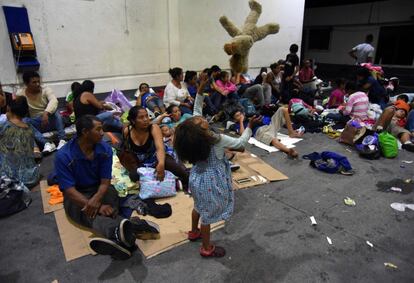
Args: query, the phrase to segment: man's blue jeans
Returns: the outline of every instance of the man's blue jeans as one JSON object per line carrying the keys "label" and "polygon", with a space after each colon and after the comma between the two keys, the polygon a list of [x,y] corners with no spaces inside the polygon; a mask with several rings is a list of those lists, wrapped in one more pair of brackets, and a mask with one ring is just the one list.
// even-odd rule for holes
{"label": "man's blue jeans", "polygon": [[43,128],[41,124],[42,120],[42,116],[40,116],[32,118],[25,118],[24,121],[32,125],[34,129],[35,140],[38,145],[42,147],[44,146],[47,141],[43,136],[42,133],[57,130],[58,134],[58,139],[60,140],[64,140],[65,138],[65,134],[63,121],[61,115],[59,114],[57,110],[54,114],[49,114],[49,122],[47,126]]}
{"label": "man's blue jeans", "polygon": [[121,130],[123,125],[121,121],[119,119],[115,118],[112,112],[106,111],[104,112],[102,112],[95,116],[102,122],[102,123],[108,126],[116,128]]}

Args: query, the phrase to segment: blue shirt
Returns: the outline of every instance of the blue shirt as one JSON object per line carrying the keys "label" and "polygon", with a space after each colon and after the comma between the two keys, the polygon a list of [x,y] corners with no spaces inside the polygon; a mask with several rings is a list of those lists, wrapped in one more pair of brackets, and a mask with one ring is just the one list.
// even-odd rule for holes
{"label": "blue shirt", "polygon": [[97,186],[101,183],[101,179],[112,179],[112,157],[113,153],[111,147],[102,141],[95,146],[93,160],[87,159],[81,150],[78,144],[78,138],[75,137],[57,152],[55,159],[55,169],[60,190],[64,191],[69,188],[74,187],[81,192],[86,189]]}

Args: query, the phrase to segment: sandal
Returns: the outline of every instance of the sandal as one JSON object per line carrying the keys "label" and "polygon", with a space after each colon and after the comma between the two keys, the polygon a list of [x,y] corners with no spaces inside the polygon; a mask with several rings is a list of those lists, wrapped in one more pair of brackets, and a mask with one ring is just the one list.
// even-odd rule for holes
{"label": "sandal", "polygon": [[188,240],[193,241],[197,241],[198,239],[202,239],[202,238],[200,230],[195,231],[197,232],[191,231],[190,231],[186,234],[188,234]]}
{"label": "sandal", "polygon": [[200,255],[203,257],[224,257],[226,253],[225,249],[222,247],[217,246],[213,245],[212,246],[210,249],[211,250],[207,250],[202,247],[200,247]]}

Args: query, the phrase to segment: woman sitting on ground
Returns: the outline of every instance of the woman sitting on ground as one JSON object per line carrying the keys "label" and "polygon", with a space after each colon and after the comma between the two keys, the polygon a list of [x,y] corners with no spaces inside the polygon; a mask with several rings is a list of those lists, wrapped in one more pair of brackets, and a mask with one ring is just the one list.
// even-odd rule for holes
{"label": "woman sitting on ground", "polygon": [[259,73],[256,77],[253,83],[254,84],[258,84],[262,85],[263,84],[265,79],[267,75],[267,69],[266,67],[262,67],[259,72]]}
{"label": "woman sitting on ground", "polygon": [[34,133],[31,126],[23,122],[23,118],[28,116],[29,110],[26,98],[21,96],[9,102],[7,113],[7,121],[0,125],[0,175],[16,179],[22,182],[28,187],[30,188],[34,186],[38,183],[40,177],[39,172],[39,167],[36,163],[33,151],[34,145]]}
{"label": "woman sitting on ground", "polygon": [[121,164],[128,170],[131,180],[137,182],[139,178],[137,171],[138,168],[148,166],[156,169],[156,179],[162,181],[165,175],[165,170],[170,171],[181,180],[184,189],[186,190],[189,176],[184,165],[175,161],[173,157],[165,153],[165,148],[162,133],[159,126],[151,123],[146,109],[138,106],[135,106],[130,109],[128,117],[130,125],[123,130],[123,145],[119,157]]}
{"label": "woman sitting on ground", "polygon": [[176,67],[169,70],[169,74],[171,75],[172,79],[166,86],[164,92],[164,96],[163,98],[165,106],[168,107],[172,105],[178,106],[180,108],[181,112],[191,114],[194,100],[190,95],[183,81],[183,69]]}
{"label": "woman sitting on ground", "polygon": [[159,97],[154,93],[150,92],[150,88],[148,84],[146,83],[141,83],[139,86],[137,93],[138,93],[136,102],[136,106],[140,106],[146,108],[147,108],[151,111],[157,116],[163,113],[165,113],[165,107],[161,98]]}
{"label": "woman sitting on ground", "polygon": [[109,127],[113,130],[121,132],[123,125],[119,119],[115,117],[113,112],[106,110],[114,110],[103,101],[99,101],[94,94],[94,83],[89,80],[85,80],[79,88],[75,91],[74,96],[74,111],[76,119],[80,119],[83,115],[94,115],[102,122],[104,126]]}
{"label": "woman sitting on ground", "polygon": [[272,95],[277,99],[275,100],[280,100],[281,92],[281,87],[283,72],[283,61],[278,60],[280,61],[279,62],[271,64],[270,67],[271,71],[267,74],[264,80],[263,85],[265,104],[270,104],[271,102]]}

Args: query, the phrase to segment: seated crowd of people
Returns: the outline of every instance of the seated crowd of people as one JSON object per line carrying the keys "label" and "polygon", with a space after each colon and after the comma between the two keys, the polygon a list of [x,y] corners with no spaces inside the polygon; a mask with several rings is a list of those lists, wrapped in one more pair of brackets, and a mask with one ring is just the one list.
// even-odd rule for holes
{"label": "seated crowd of people", "polygon": [[[209,240],[210,224],[227,218],[232,214],[233,200],[228,157],[232,157],[232,150],[242,150],[251,136],[264,144],[275,147],[293,158],[299,156],[297,151],[282,144],[278,138],[278,133],[285,126],[290,137],[303,137],[301,125],[308,131],[309,122],[322,121],[340,124],[344,127],[351,121],[357,121],[378,132],[387,131],[400,140],[403,149],[414,152],[414,113],[407,95],[401,95],[391,104],[386,90],[371,74],[367,68],[362,67],[357,70],[353,82],[339,78],[336,82],[336,87],[322,104],[314,89],[307,87],[315,78],[310,60],[305,60],[300,69],[297,45],[292,45],[286,59],[271,64],[269,72],[263,67],[255,79],[246,74],[228,72],[214,65],[198,73],[190,70],[185,72],[179,67],[170,69],[171,81],[167,83],[162,95],[156,92],[145,82],[140,84],[136,93],[136,105],[129,109],[124,122],[120,117],[122,113],[117,111],[108,103],[97,99],[94,93],[94,83],[90,80],[72,84],[71,91],[66,99],[69,121],[76,121],[76,136],[69,141],[65,141],[65,122],[58,110],[58,101],[51,88],[42,86],[39,75],[35,72],[23,73],[24,87],[14,95],[3,93],[0,85],[0,175],[17,179],[29,187],[36,185],[39,179],[39,167],[35,160],[39,155],[58,150],[55,159],[55,173],[60,189],[64,194],[64,207],[68,216],[81,225],[92,228],[103,236],[92,239],[90,247],[100,254],[109,254],[117,258],[128,258],[135,248],[135,239],[147,234],[156,234],[160,231],[155,223],[137,218],[127,219],[120,216],[117,192],[111,185],[113,152],[111,145],[103,140],[104,132],[118,133],[121,141],[117,154],[121,163],[128,172],[132,182],[139,182],[138,167],[154,167],[156,180],[163,181],[167,169],[179,179],[182,190],[193,195],[195,203],[192,229],[189,233],[189,240],[202,239],[203,243],[199,253],[203,256],[224,256],[224,249],[211,244]],[[211,131],[209,123],[224,122],[241,137],[234,138]],[[57,146],[41,134],[52,130],[57,131]],[[204,189],[207,182],[220,192],[209,197]],[[376,118],[368,114],[374,103],[381,113]],[[219,208],[212,212],[208,209],[212,199]],[[184,165],[184,160],[192,163],[193,167],[190,172]],[[151,120],[149,113],[155,114]]]}

